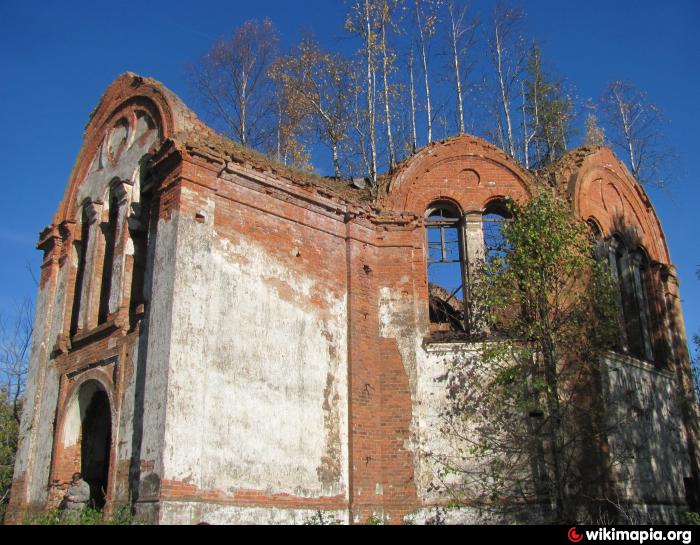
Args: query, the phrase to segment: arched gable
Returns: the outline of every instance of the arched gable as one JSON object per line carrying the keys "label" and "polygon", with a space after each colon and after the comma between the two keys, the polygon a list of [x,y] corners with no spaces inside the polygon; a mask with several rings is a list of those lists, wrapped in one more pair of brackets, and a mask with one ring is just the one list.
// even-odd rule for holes
{"label": "arched gable", "polygon": [[105,92],[91,115],[85,130],[83,144],[70,176],[65,195],[57,214],[56,223],[79,218],[78,209],[83,202],[102,202],[109,185],[115,178],[130,183],[137,178],[142,158],[153,151],[174,134],[201,125],[196,117],[176,96],[157,81],[127,72],[118,77]]}
{"label": "arched gable", "polygon": [[501,150],[481,139],[470,135],[461,135],[428,146],[406,161],[391,178],[386,187],[384,195],[379,195],[385,208],[397,211],[409,211],[422,215],[428,205],[435,200],[444,199],[456,202],[464,212],[482,211],[489,202],[508,196],[519,200],[528,197],[533,183],[531,176],[514,161],[506,156]]}
{"label": "arched gable", "polygon": [[577,216],[585,220],[594,220],[601,229],[604,238],[617,234],[629,239],[627,244],[644,248],[652,260],[668,264],[670,260],[664,235],[657,216],[649,199],[641,185],[633,178],[623,163],[618,160],[612,151],[606,148],[600,148],[586,157],[575,175],[571,177],[567,190],[572,200],[574,210]]}

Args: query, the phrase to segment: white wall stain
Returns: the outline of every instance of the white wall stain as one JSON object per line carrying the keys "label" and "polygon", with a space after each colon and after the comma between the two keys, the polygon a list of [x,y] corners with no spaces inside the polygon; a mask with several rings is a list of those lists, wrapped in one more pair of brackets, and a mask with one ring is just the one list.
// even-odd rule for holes
{"label": "white wall stain", "polygon": [[[199,522],[204,522],[214,525],[251,524],[279,524],[284,525],[313,524],[319,521],[317,509],[287,509],[271,507],[243,507],[193,502],[164,501],[162,504],[159,523],[164,524],[195,524]],[[326,524],[335,523],[348,524],[349,520],[348,510],[335,510],[321,509],[323,519]]]}
{"label": "white wall stain", "polygon": [[[217,238],[208,225],[181,216],[178,234],[172,338],[169,367],[163,478],[190,483],[202,489],[234,494],[238,488],[311,497],[347,494],[347,311],[345,298],[324,294],[326,309],[316,308],[307,302],[319,287],[313,276],[292,269],[258,245],[244,239],[236,245]],[[214,218],[212,203],[205,217]]]}

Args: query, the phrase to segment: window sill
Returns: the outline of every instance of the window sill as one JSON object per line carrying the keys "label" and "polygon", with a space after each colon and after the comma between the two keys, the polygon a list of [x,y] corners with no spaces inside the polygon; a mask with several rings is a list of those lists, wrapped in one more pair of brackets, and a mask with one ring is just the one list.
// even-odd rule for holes
{"label": "window sill", "polygon": [[[434,352],[460,350],[473,350],[480,344],[501,340],[495,337],[491,338],[479,338],[469,335],[464,332],[437,332],[433,331],[429,336],[424,338],[422,343],[424,348],[427,352]],[[633,366],[649,372],[654,372],[669,377],[672,373],[668,367],[658,367],[655,363],[612,351],[608,351],[603,357],[607,363],[616,363]]]}
{"label": "window sill", "polygon": [[431,328],[428,336],[423,339],[423,344],[446,343],[452,343],[456,342],[465,343],[472,341],[472,337],[464,331],[457,331],[437,328],[431,325]]}
{"label": "window sill", "polygon": [[70,350],[74,350],[107,336],[121,327],[116,315],[113,315],[106,321],[86,331],[80,331],[71,337],[71,343]]}
{"label": "window sill", "polygon": [[665,375],[672,375],[671,371],[667,366],[661,367],[657,366],[654,362],[637,358],[626,354],[612,351],[608,351],[603,358],[608,362],[621,363],[621,364],[630,365],[650,372],[654,372]]}

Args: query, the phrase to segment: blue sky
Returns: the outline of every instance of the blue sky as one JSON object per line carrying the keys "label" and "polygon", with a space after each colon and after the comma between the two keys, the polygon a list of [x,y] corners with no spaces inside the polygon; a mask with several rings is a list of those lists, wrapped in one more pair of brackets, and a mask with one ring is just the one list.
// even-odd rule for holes
{"label": "blue sky", "polygon": [[[0,143],[4,192],[0,204],[0,253],[4,258],[0,273],[0,313],[11,313],[13,301],[36,292],[28,266],[37,274],[41,254],[33,247],[40,229],[49,224],[61,198],[80,145],[85,124],[103,91],[120,73],[129,70],[158,79],[189,103],[193,101],[184,77],[184,65],[197,59],[214,40],[249,18],[270,17],[281,32],[284,46],[295,42],[302,30],[313,30],[323,46],[347,51],[355,46],[342,29],[346,4],[329,0],[300,2],[261,0],[250,2],[200,0],[196,3],[173,0],[168,2],[130,1],[113,2],[1,0],[0,5]],[[697,34],[700,27],[700,1],[588,0],[584,2],[541,0],[526,3],[529,33],[540,41],[546,62],[577,88],[579,96],[596,98],[613,79],[628,79],[647,91],[652,99],[663,108],[671,122],[667,136],[679,154],[679,175],[667,191],[649,190],[667,236],[673,261],[678,267],[688,334],[700,333],[700,282],[694,274],[700,264],[698,208],[700,181],[693,171],[700,146],[700,98],[700,42]],[[491,1],[473,1],[473,10],[487,14]]]}

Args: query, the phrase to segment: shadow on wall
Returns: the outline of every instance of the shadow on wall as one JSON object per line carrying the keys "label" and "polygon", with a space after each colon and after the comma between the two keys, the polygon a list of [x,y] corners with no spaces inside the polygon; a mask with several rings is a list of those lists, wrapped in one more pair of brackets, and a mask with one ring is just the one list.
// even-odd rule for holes
{"label": "shadow on wall", "polygon": [[142,159],[142,175],[140,181],[140,199],[135,216],[130,223],[129,227],[136,242],[134,246],[134,279],[132,286],[130,316],[131,326],[140,330],[136,363],[131,458],[129,473],[130,493],[133,504],[157,498],[160,488],[159,478],[153,474],[149,475],[142,481],[142,463],[145,399],[148,353],[149,325],[149,306],[154,276],[155,244],[157,233],[159,202],[155,188],[155,179],[145,167],[149,157]]}

